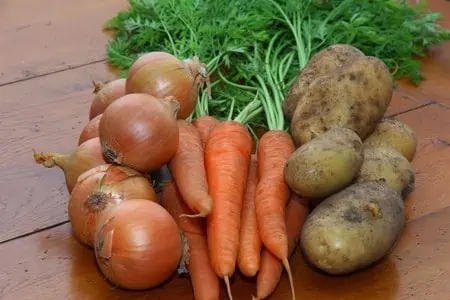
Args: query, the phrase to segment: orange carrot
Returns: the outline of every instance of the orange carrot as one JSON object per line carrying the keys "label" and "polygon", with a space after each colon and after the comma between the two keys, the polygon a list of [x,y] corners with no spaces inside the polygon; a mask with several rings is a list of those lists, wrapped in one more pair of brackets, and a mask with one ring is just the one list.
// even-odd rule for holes
{"label": "orange carrot", "polygon": [[185,258],[194,294],[194,298],[198,300],[218,300],[220,293],[220,286],[218,277],[214,272],[208,258],[208,254],[205,224],[204,219],[180,218],[180,215],[192,213],[185,204],[175,182],[171,179],[165,186],[161,194],[162,206],[170,213],[177,223],[180,228],[184,233],[187,241],[187,251]]}
{"label": "orange carrot", "polygon": [[249,132],[242,124],[235,121],[224,121],[216,126],[212,131],[206,144],[205,153],[205,161],[209,191],[214,203],[213,210],[207,218],[207,235],[210,261],[216,274],[224,279],[230,300],[232,297],[229,278],[234,274],[239,244],[240,222],[249,164],[251,155],[252,141]]}
{"label": "orange carrot", "polygon": [[253,277],[258,272],[260,265],[260,258],[262,245],[259,233],[256,216],[255,205],[255,197],[258,180],[257,179],[257,157],[254,153],[251,158],[248,174],[241,219],[240,239],[237,263],[240,271],[247,277]]}
{"label": "orange carrot", "polygon": [[212,129],[218,124],[221,122],[215,118],[211,116],[203,116],[201,117],[193,120],[192,123],[197,129],[199,131],[202,142],[203,147],[205,147],[206,143],[207,140],[210,134]]}
{"label": "orange carrot", "polygon": [[[266,249],[264,249],[262,253],[260,270],[257,277],[257,297],[253,299],[261,300],[267,298],[276,289],[281,277],[283,267],[282,262]],[[309,212],[308,201],[297,196],[296,194],[292,193],[286,211],[286,224],[288,240],[288,256],[290,257],[293,253],[299,241],[301,230]]]}
{"label": "orange carrot", "polygon": [[169,163],[168,167],[179,189],[183,199],[187,205],[194,214],[190,215],[181,215],[184,217],[205,217],[211,212],[213,204],[212,200],[208,192],[208,187],[204,162],[204,153],[203,148],[198,130],[190,123],[185,120],[179,119],[177,123],[179,130],[179,145],[176,153]]}
{"label": "orange carrot", "polygon": [[285,215],[286,206],[288,202],[291,192],[284,180],[284,167],[288,159],[295,150],[293,141],[291,137],[287,132],[279,130],[272,130],[267,132],[261,137],[258,147],[258,174],[259,180],[257,188],[255,201],[256,213],[260,235],[263,244],[271,253],[282,261],[288,275],[291,288],[292,299],[295,299],[295,292],[288,257],[288,242],[286,230]]}

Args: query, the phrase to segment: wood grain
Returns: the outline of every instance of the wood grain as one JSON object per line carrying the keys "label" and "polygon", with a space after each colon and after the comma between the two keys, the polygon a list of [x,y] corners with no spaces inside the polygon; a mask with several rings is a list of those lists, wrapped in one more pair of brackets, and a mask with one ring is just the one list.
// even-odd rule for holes
{"label": "wood grain", "polygon": [[[296,287],[296,299],[321,300],[325,299],[344,300],[369,300],[390,299],[407,300],[412,299],[447,300],[450,293],[450,287],[447,283],[447,279],[450,274],[450,262],[447,258],[450,251],[450,236],[446,233],[450,225],[450,207],[408,223],[397,245],[389,256],[370,268],[352,275],[343,277],[333,277],[324,275],[313,270],[307,266],[298,248],[291,261]],[[96,266],[93,252],[84,247],[72,237],[69,223],[58,227],[0,245],[0,296],[1,300],[68,299],[140,299],[193,300],[189,279],[185,278],[177,278],[154,290],[145,292],[130,292],[115,288],[106,281]],[[232,285],[234,299],[249,299],[256,285],[236,275]],[[280,284],[269,300],[280,300],[291,299],[286,275],[283,275]],[[222,299],[227,299],[222,285]]]}
{"label": "wood grain", "polygon": [[92,98],[92,79],[103,81],[114,78],[104,62],[92,65],[5,86],[0,87],[1,102],[0,113],[0,242],[48,226],[67,220],[66,207],[68,196],[65,186],[63,172],[58,169],[47,169],[35,163],[32,156],[32,147],[37,151],[47,151],[65,153],[72,151],[77,145],[78,136],[88,119],[89,104]]}
{"label": "wood grain", "polygon": [[409,219],[414,219],[450,206],[449,198],[450,194],[449,189],[450,167],[450,110],[437,104],[432,105],[413,111],[399,115],[395,118],[411,126],[417,135],[418,139],[418,145],[416,155],[412,164],[416,174],[415,191],[410,195],[406,201],[407,205],[407,214]]}
{"label": "wood grain", "polygon": [[0,5],[0,85],[74,67],[101,60],[106,58],[105,45],[109,37],[102,32],[102,25],[120,10],[126,8],[128,1],[124,0],[80,0],[76,1],[66,0],[1,0]]}

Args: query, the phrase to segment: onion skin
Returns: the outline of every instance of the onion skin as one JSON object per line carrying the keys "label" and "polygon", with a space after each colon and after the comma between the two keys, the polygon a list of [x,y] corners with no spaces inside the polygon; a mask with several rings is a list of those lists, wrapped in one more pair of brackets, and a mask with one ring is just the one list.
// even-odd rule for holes
{"label": "onion skin", "polygon": [[109,210],[123,201],[131,199],[145,199],[158,202],[156,194],[147,178],[132,169],[125,167],[107,164],[95,167],[85,172],[78,177],[77,183],[72,191],[69,203],[68,211],[72,229],[76,237],[83,243],[89,247],[93,248],[97,221]]}
{"label": "onion skin", "polygon": [[36,163],[41,164],[47,168],[59,167],[64,173],[67,188],[70,194],[77,182],[78,177],[87,170],[100,165],[106,164],[102,154],[100,141],[98,137],[86,141],[80,145],[69,155],[63,154],[43,152],[38,153],[33,150],[33,155]]}
{"label": "onion skin", "polygon": [[165,52],[150,52],[137,59],[130,69],[127,79],[126,86],[126,94],[137,93],[146,93],[160,99],[170,96],[176,97],[180,104],[180,110],[178,114],[178,118],[185,119],[192,113],[196,105],[198,97],[198,87],[206,83],[210,94],[209,78],[205,64],[199,61],[197,57],[190,58],[182,61],[173,55]]}
{"label": "onion skin", "polygon": [[148,173],[157,170],[170,161],[178,149],[179,141],[179,132],[176,120],[176,115],[180,106],[177,101],[171,97],[161,100],[147,94],[129,94],[113,102],[105,111],[101,119],[99,127],[99,135],[102,147],[102,151],[106,161],[112,163],[127,166],[142,173]]}
{"label": "onion skin", "polygon": [[114,284],[122,288],[133,290],[140,290],[154,288],[169,279],[176,271],[182,256],[182,243],[180,231],[175,221],[167,211],[160,205],[151,201],[139,199],[132,199],[123,202],[107,212],[99,223],[97,228],[95,241],[95,252],[96,260],[103,274]]}
{"label": "onion skin", "polygon": [[95,95],[92,101],[90,108],[89,116],[89,120],[91,120],[100,114],[102,114],[106,108],[113,102],[127,93],[125,88],[126,84],[126,79],[122,78],[108,82],[104,84],[94,82],[94,93]]}
{"label": "onion skin", "polygon": [[79,137],[78,145],[80,145],[86,141],[88,140],[99,136],[99,125],[102,114],[100,114],[89,121],[83,129]]}

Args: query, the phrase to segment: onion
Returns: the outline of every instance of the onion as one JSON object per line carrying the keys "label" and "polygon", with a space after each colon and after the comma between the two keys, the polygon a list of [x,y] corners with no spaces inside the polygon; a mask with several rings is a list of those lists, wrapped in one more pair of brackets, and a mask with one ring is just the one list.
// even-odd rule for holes
{"label": "onion", "polygon": [[125,200],[134,199],[145,199],[157,201],[157,197],[148,179],[136,171],[126,167],[107,164],[98,166],[87,171],[80,175],[76,184],[72,191],[69,203],[68,211],[72,229],[76,237],[90,247],[94,247],[94,242],[96,223],[106,211]]}
{"label": "onion", "polygon": [[175,221],[167,211],[157,203],[140,199],[133,199],[125,201],[108,211],[98,224],[95,241],[95,252],[96,260],[103,274],[113,283],[123,288],[135,290],[149,289],[161,284],[174,274],[181,260],[182,252],[182,245],[181,234]]}
{"label": "onion", "polygon": [[125,90],[126,80],[124,77],[123,79],[119,79],[108,82],[105,84],[94,82],[94,93],[95,95],[90,107],[89,120],[91,120],[98,115],[103,113],[107,106],[108,106],[113,102],[119,98],[125,95]]}
{"label": "onion", "polygon": [[100,114],[89,121],[85,127],[83,129],[79,137],[78,145],[79,145],[90,139],[94,138],[99,136],[99,129],[98,131],[100,120],[103,114]]}
{"label": "onion", "polygon": [[198,95],[198,87],[202,86],[206,83],[210,95],[209,77],[205,64],[199,61],[198,57],[189,58],[185,60],[180,60],[173,55],[165,52],[150,52],[137,59],[131,67],[127,78],[126,89],[126,94],[137,93],[147,93],[157,98],[164,98],[168,96],[174,96],[180,103],[180,110],[177,118],[186,119],[190,115],[196,106]]}
{"label": "onion", "polygon": [[99,127],[99,134],[102,146],[102,151],[107,162],[127,166],[140,172],[145,173],[159,169],[171,159],[177,150],[179,142],[179,133],[176,121],[176,117],[179,107],[178,102],[171,97],[161,100],[146,94],[129,94],[113,102],[105,111],[101,119]]}
{"label": "onion", "polygon": [[59,167],[64,172],[66,184],[70,194],[75,185],[79,176],[86,171],[92,168],[106,163],[103,157],[99,138],[93,138],[78,146],[70,155],[55,153],[42,152],[38,153],[33,150],[33,153],[36,163],[41,164],[47,168]]}

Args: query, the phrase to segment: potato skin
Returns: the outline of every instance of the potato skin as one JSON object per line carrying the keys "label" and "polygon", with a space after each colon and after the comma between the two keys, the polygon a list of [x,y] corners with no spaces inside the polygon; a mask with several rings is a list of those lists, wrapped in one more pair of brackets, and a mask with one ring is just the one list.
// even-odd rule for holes
{"label": "potato skin", "polygon": [[295,111],[291,124],[291,132],[296,145],[299,146],[309,141],[316,136],[334,127],[345,127],[354,131],[363,139],[371,133],[383,117],[391,101],[393,90],[393,82],[392,77],[383,61],[374,57],[367,56],[362,58],[356,59],[329,76],[322,76],[312,82]]}
{"label": "potato skin", "polygon": [[298,104],[311,82],[318,77],[326,75],[334,71],[340,67],[358,57],[365,57],[364,53],[358,49],[350,45],[344,44],[336,44],[323,49],[312,56],[307,65],[303,69],[290,89],[283,103],[283,110],[286,120],[290,121]]}
{"label": "potato skin", "polygon": [[415,156],[417,145],[417,138],[415,133],[410,126],[395,119],[384,118],[377,126],[373,132],[364,140],[364,147],[390,147],[399,151],[407,160],[411,162]]}
{"label": "potato skin", "polygon": [[364,160],[359,173],[356,179],[356,182],[364,182],[376,180],[383,180],[388,187],[398,192],[404,198],[414,189],[415,175],[411,165],[407,159],[399,152],[395,149],[383,147],[372,147],[370,148],[364,148]]}
{"label": "potato skin", "polygon": [[387,187],[384,183],[377,181],[356,183],[329,197],[318,205],[308,216],[301,233],[301,247],[308,262],[317,268],[329,274],[340,275],[348,274],[369,266],[384,257],[392,248],[400,235],[404,225],[405,217],[404,203],[399,194]]}
{"label": "potato skin", "polygon": [[296,149],[286,163],[284,170],[285,181],[292,191],[301,197],[318,199],[319,198],[324,198],[344,188],[350,184],[357,175],[363,162],[362,142],[358,135],[349,129],[343,128],[334,128]]}

